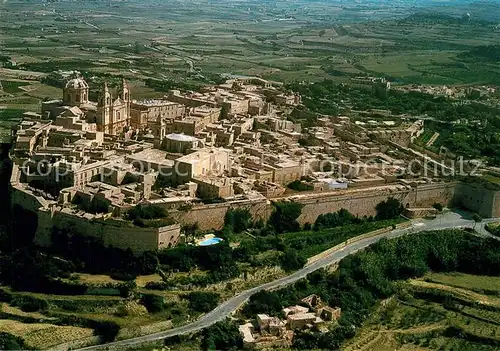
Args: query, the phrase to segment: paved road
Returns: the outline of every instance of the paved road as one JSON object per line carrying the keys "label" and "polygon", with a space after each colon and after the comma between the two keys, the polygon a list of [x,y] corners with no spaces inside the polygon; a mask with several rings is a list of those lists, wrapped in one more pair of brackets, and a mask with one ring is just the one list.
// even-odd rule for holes
{"label": "paved road", "polygon": [[[463,218],[457,213],[451,212],[440,216],[436,219],[432,220],[420,220],[414,221],[412,226],[408,228],[392,231],[381,235],[356,242],[336,251],[304,268],[288,276],[260,286],[243,292],[224,302],[215,309],[194,322],[181,327],[175,328],[162,332],[126,340],[114,342],[107,344],[89,347],[79,350],[100,350],[131,347],[145,342],[149,342],[163,339],[179,335],[192,333],[208,327],[228,317],[235,311],[254,294],[262,290],[268,290],[275,289],[289,285],[305,277],[310,273],[338,262],[342,259],[385,238],[395,238],[407,234],[412,234],[424,231],[463,227],[472,227],[474,223],[470,220]],[[487,235],[487,232],[483,229],[485,224],[496,220],[490,219],[477,224],[476,229],[479,233]]]}

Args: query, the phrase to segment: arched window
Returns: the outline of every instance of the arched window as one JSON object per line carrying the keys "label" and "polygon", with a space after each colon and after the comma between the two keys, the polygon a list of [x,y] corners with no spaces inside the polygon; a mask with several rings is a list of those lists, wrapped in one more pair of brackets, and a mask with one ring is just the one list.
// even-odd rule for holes
{"label": "arched window", "polygon": [[124,96],[124,100],[126,100],[127,102],[128,98],[128,92],[125,92]]}

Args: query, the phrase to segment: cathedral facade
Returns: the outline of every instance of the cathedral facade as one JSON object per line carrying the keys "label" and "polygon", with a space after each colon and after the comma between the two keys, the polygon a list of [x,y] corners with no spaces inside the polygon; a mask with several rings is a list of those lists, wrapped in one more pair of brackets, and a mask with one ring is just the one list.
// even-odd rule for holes
{"label": "cathedral facade", "polygon": [[128,83],[123,79],[115,98],[113,96],[106,82],[104,83],[98,95],[98,102],[93,102],[89,100],[89,86],[83,78],[79,77],[75,77],[67,82],[63,90],[63,100],[47,101],[42,103],[42,115],[55,121],[56,125],[63,122],[68,125],[68,119],[72,119],[70,125],[94,124],[97,131],[110,135],[119,135],[128,129],[131,123],[131,104],[130,89]]}
{"label": "cathedral facade", "polygon": [[98,99],[96,114],[96,118],[97,130],[112,135],[118,135],[126,130],[130,125],[131,120],[130,111],[130,90],[127,82],[123,80],[117,97],[113,99],[106,82],[103,86]]}

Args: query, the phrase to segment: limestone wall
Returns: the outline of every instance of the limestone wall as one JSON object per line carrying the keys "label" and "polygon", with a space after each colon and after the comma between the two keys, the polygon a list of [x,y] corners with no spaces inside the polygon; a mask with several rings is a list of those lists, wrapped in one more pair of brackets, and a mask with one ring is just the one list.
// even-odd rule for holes
{"label": "limestone wall", "polygon": [[459,183],[456,188],[454,200],[456,204],[466,208],[474,212],[476,212],[483,217],[500,217],[500,191],[489,190],[479,184],[465,183]]}
{"label": "limestone wall", "polygon": [[[391,186],[368,189],[361,189],[349,192],[341,191],[328,192],[294,197],[293,201],[298,202],[304,205],[299,221],[302,225],[306,223],[313,223],[320,214],[335,212],[343,208],[358,216],[370,216],[376,214],[375,208],[377,204],[391,197],[398,199],[404,206],[413,207],[429,207],[436,203],[447,205],[453,200],[456,183],[441,183],[437,184],[426,184],[415,187]],[[198,223],[200,230],[222,229],[224,223],[224,217],[229,208],[234,207],[248,208],[255,219],[261,218],[265,220],[269,219],[273,209],[272,204],[267,201],[243,201],[239,202],[194,206],[191,210],[180,215],[179,219],[182,225]]]}
{"label": "limestone wall", "polygon": [[[500,192],[489,190],[480,185],[464,183],[439,183],[414,186],[384,186],[376,188],[329,192],[294,196],[285,200],[298,202],[304,205],[299,221],[302,225],[306,223],[314,223],[319,215],[339,211],[342,207],[359,216],[368,216],[377,214],[375,208],[377,204],[390,198],[396,198],[406,207],[430,207],[436,203],[461,205],[486,217],[500,217]],[[105,220],[91,220],[69,213],[59,211],[51,212],[44,200],[21,188],[13,187],[12,200],[26,209],[38,214],[38,226],[34,242],[41,246],[50,246],[53,226],[80,234],[99,238],[106,245],[139,252],[172,246],[178,242],[180,233],[180,225],[161,228],[143,228],[120,225],[119,221],[113,219]],[[200,230],[222,229],[226,212],[231,208],[248,208],[255,219],[268,220],[273,210],[272,204],[267,199],[255,199],[208,205],[195,205],[191,210],[178,212],[178,218],[181,225],[198,223]]]}
{"label": "limestone wall", "polygon": [[25,209],[37,214],[38,222],[34,240],[37,245],[44,247],[49,247],[52,243],[52,233],[54,227],[84,236],[91,236],[99,239],[107,246],[111,246],[123,249],[130,249],[136,253],[147,251],[152,251],[162,248],[172,247],[178,243],[180,236],[180,224],[159,228],[143,228],[126,226],[118,221],[112,219],[108,220],[93,220],[73,214],[49,209],[46,201],[42,198],[35,195],[31,192],[20,187],[14,187],[12,193],[12,205],[19,205]]}
{"label": "limestone wall", "polygon": [[38,212],[39,221],[34,241],[38,245],[44,247],[50,247],[52,243],[52,235],[53,227],[62,230],[66,230],[74,234],[94,237],[102,241],[105,246],[111,246],[125,250],[130,248],[135,253],[139,254],[145,251],[154,251],[158,249],[172,247],[178,243],[180,235],[180,225],[174,225],[161,228],[145,228],[120,226],[112,221],[91,221],[87,219],[58,211],[51,213],[51,210],[43,209]]}
{"label": "limestone wall", "polygon": [[123,249],[130,249],[134,252],[138,253],[146,251],[154,251],[162,247],[170,247],[177,243],[180,233],[180,226],[176,225],[160,228],[146,228],[132,227],[120,225],[114,221],[93,221],[67,213],[56,211],[52,217],[52,225],[60,229],[65,229],[83,236],[91,236],[100,239],[105,246],[111,246]]}
{"label": "limestone wall", "polygon": [[298,220],[300,224],[310,223],[314,223],[319,215],[338,211],[343,208],[358,216],[372,216],[376,214],[375,208],[377,204],[391,197],[399,200],[404,204],[411,201],[409,195],[411,191],[406,189],[394,191],[380,189],[379,191],[369,190],[365,192],[358,192],[345,195],[325,196],[320,198],[306,199],[298,199],[295,201],[303,204],[302,214]]}
{"label": "limestone wall", "polygon": [[409,207],[432,207],[435,203],[439,203],[443,205],[452,205],[454,200],[457,187],[459,183],[453,182],[448,183],[425,184],[412,188],[407,199],[408,199],[408,203],[403,203],[404,206]]}
{"label": "limestone wall", "polygon": [[52,235],[53,227],[52,218],[52,214],[51,210],[46,208],[42,208],[37,212],[38,218],[38,226],[34,238],[34,242],[37,246],[44,247],[50,247],[52,244]]}
{"label": "limestone wall", "polygon": [[45,207],[49,204],[43,197],[35,195],[34,193],[25,188],[21,185],[12,187],[11,198],[12,204],[21,206],[24,209],[36,213],[40,207]]}
{"label": "limestone wall", "polygon": [[299,218],[300,224],[313,223],[319,215],[337,211],[343,208],[358,216],[371,216],[376,214],[375,208],[377,204],[390,198],[394,198],[398,200],[406,207],[429,207],[436,203],[447,205],[451,203],[455,194],[456,183],[439,183],[437,184],[425,184],[409,188],[400,187],[396,188],[392,187],[384,187],[362,190],[342,195],[331,196],[327,193],[322,197],[310,199],[298,199],[296,201],[305,205]]}
{"label": "limestone wall", "polygon": [[267,221],[272,211],[270,203],[267,200],[263,199],[261,200],[249,200],[227,203],[204,205],[196,205],[189,211],[182,213],[179,218],[181,225],[185,225],[198,223],[199,229],[203,231],[214,229],[218,230],[223,228],[224,223],[224,219],[227,211],[231,208],[248,208],[254,219],[261,219]]}

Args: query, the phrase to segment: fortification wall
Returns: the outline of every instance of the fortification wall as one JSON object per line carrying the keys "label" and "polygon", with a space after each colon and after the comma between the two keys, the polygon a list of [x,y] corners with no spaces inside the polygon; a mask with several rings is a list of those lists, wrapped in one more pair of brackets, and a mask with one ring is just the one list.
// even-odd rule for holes
{"label": "fortification wall", "polygon": [[122,249],[130,249],[135,253],[140,253],[146,251],[152,251],[162,248],[170,247],[178,243],[180,236],[180,224],[159,228],[151,228],[129,227],[124,225],[113,219],[107,220],[93,220],[73,214],[57,211],[52,211],[48,206],[48,202],[30,191],[21,187],[13,187],[11,194],[12,205],[19,205],[24,209],[32,212],[37,215],[38,222],[34,239],[35,244],[44,247],[50,247],[52,243],[52,236],[53,228],[64,230],[78,235],[94,237],[101,240],[105,246],[111,246]]}
{"label": "fortification wall", "polygon": [[368,190],[365,192],[360,192],[344,195],[327,195],[320,198],[294,200],[304,205],[301,215],[298,220],[300,224],[314,223],[319,215],[338,211],[343,208],[358,216],[374,216],[376,212],[375,208],[377,204],[391,197],[399,200],[404,204],[409,202],[409,189],[395,191],[383,190]]}
{"label": "fortification wall", "polygon": [[267,222],[272,211],[271,203],[264,199],[260,199],[258,200],[247,200],[227,203],[204,205],[196,205],[188,211],[181,214],[178,219],[182,225],[186,225],[198,223],[199,229],[203,231],[215,229],[219,230],[223,228],[225,215],[230,208],[245,208],[249,210],[255,220],[262,219]]}
{"label": "fortification wall", "polygon": [[[419,185],[416,187],[412,188],[408,198],[410,207],[432,207],[435,203],[439,203],[443,205],[452,206],[454,200],[457,187],[459,183],[455,182],[448,183],[426,184]],[[408,205],[408,203],[403,203],[404,207]]]}
{"label": "fortification wall", "polygon": [[[390,186],[367,189],[361,189],[294,196],[288,199],[304,205],[299,221],[302,225],[306,223],[314,223],[319,215],[339,211],[342,207],[359,216],[369,216],[377,214],[375,208],[377,204],[390,198],[397,198],[405,207],[431,207],[434,203],[461,205],[486,217],[500,217],[500,192],[489,190],[478,184],[460,183],[450,183],[426,184],[415,186]],[[14,187],[12,193],[12,202],[38,214],[38,225],[35,241],[39,246],[50,247],[53,227],[84,235],[98,238],[106,245],[124,249],[130,248],[135,253],[171,246],[178,242],[180,234],[180,225],[161,228],[142,228],[119,225],[117,220],[92,220],[72,214],[58,211],[52,212],[41,199],[25,189]],[[181,225],[198,223],[200,230],[222,229],[226,212],[231,208],[244,208],[249,209],[254,219],[268,220],[273,210],[272,204],[267,199],[257,199],[207,205],[196,205],[188,211],[178,213],[178,218]]]}
{"label": "fortification wall", "polygon": [[454,202],[458,205],[477,213],[483,217],[500,217],[500,191],[496,191],[488,189],[478,184],[468,183],[461,183],[457,185],[455,193]]}
{"label": "fortification wall", "polygon": [[38,226],[35,233],[34,240],[35,245],[42,247],[50,247],[52,244],[52,233],[53,229],[52,216],[50,209],[42,208],[37,212],[38,218]]}
{"label": "fortification wall", "polygon": [[[404,206],[413,207],[429,207],[436,203],[440,203],[446,205],[450,204],[454,196],[456,183],[440,183],[419,185],[415,187],[384,187],[360,190],[348,193],[340,191],[312,194],[305,196],[300,195],[293,198],[294,201],[304,205],[299,221],[302,225],[306,223],[314,223],[318,215],[339,211],[342,207],[359,216],[371,216],[376,214],[375,208],[377,204],[392,197],[398,199]],[[195,206],[189,211],[179,216],[179,221],[184,225],[198,223],[200,230],[222,229],[224,223],[224,217],[229,208],[248,208],[256,221],[258,219],[268,220],[273,210],[272,204],[264,199],[257,201],[242,201],[238,202]]]}
{"label": "fortification wall", "polygon": [[43,209],[38,212],[39,221],[34,243],[42,247],[50,247],[52,244],[52,233],[54,228],[74,234],[93,237],[99,239],[106,246],[111,246],[125,250],[130,248],[134,253],[139,254],[145,251],[154,251],[158,249],[171,247],[178,243],[180,235],[180,225],[174,225],[161,228],[144,228],[121,226],[117,225],[111,221],[91,221],[87,219],[70,214],[57,211],[53,213],[47,209]]}
{"label": "fortification wall", "polygon": [[305,205],[299,218],[299,223],[303,224],[308,223],[314,223],[319,215],[337,211],[343,208],[358,216],[371,216],[376,215],[376,207],[380,202],[385,201],[389,198],[394,198],[398,200],[406,207],[429,207],[436,203],[448,205],[452,202],[455,191],[456,183],[440,183],[436,184],[424,184],[409,188],[398,187],[398,189],[384,188],[380,188],[368,189],[349,194],[332,196],[327,194],[323,197],[310,199],[296,200],[296,201]]}
{"label": "fortification wall", "polygon": [[[91,221],[85,218],[62,212],[56,211],[52,217],[52,225],[61,230],[67,230],[72,233],[94,237],[102,241],[105,246],[111,246],[122,249],[130,249],[135,253],[140,253],[146,251],[154,251],[162,247],[168,247],[173,237],[177,243],[180,233],[180,226],[176,225],[160,228],[145,228],[121,226],[111,221]],[[160,236],[163,241],[160,243]],[[165,240],[169,240],[166,244]]]}
{"label": "fortification wall", "polygon": [[45,207],[49,204],[43,197],[37,196],[29,190],[24,188],[20,186],[13,186],[11,193],[11,200],[13,205],[19,205],[24,209],[36,213],[40,207]]}

